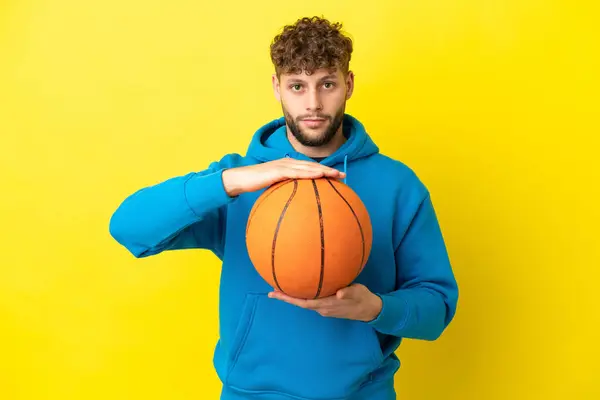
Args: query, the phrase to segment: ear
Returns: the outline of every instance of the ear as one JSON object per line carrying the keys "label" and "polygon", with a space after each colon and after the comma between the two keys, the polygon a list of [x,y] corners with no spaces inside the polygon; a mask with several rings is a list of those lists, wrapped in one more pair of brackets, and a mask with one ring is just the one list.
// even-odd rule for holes
{"label": "ear", "polygon": [[276,74],[273,74],[272,77],[272,84],[275,97],[279,103],[280,102],[281,102],[280,88],[280,84]]}
{"label": "ear", "polygon": [[354,74],[352,71],[348,71],[347,77],[346,80],[346,85],[347,89],[346,100],[350,99],[353,93],[354,87]]}

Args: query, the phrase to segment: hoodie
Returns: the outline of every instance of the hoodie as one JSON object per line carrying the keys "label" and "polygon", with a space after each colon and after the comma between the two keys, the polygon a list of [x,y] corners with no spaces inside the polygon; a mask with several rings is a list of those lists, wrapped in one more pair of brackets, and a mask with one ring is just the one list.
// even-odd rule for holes
{"label": "hoodie", "polygon": [[251,165],[287,157],[310,160],[307,156],[294,150],[287,138],[284,117],[274,120],[255,131],[245,155],[228,154],[201,171],[188,173],[139,190],[126,197],[111,217],[109,230],[113,238],[136,257],[142,258],[177,249],[205,249],[213,252],[222,262],[219,296],[219,337],[212,362],[223,385],[221,400],[259,399],[264,400],[395,400],[394,376],[401,364],[395,352],[403,338],[434,341],[442,334],[455,315],[458,297],[458,289],[429,192],[413,171],[401,162],[382,154],[359,120],[346,113],[343,124],[347,140],[338,150],[319,162],[346,172],[345,182],[358,194],[369,212],[373,230],[373,246],[365,267],[355,281],[366,286],[383,300],[381,312],[374,320],[366,322],[323,316],[312,310],[301,308],[267,296],[273,289],[258,274],[250,261],[245,242],[245,231],[248,215],[254,203],[263,190],[230,197],[224,189],[221,175],[225,169]]}

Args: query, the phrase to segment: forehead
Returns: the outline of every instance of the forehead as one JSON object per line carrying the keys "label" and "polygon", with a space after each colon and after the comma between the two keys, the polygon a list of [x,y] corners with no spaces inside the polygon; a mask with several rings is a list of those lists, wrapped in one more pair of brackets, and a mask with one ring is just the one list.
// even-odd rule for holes
{"label": "forehead", "polygon": [[318,69],[309,75],[304,70],[301,74],[293,73],[281,73],[281,81],[285,81],[287,82],[291,81],[308,82],[317,82],[326,79],[343,79],[343,73],[338,69]]}

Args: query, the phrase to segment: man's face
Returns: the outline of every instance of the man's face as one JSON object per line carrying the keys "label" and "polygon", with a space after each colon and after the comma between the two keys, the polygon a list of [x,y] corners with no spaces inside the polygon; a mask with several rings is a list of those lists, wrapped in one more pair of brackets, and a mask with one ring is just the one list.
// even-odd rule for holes
{"label": "man's face", "polygon": [[276,75],[273,76],[273,86],[277,100],[281,102],[284,115],[287,124],[294,137],[304,146],[318,147],[329,143],[338,131],[343,121],[346,101],[351,97],[353,86],[353,75],[350,71],[346,77],[338,70],[332,73],[326,69],[315,71],[312,75],[300,74],[281,74],[279,81]]}

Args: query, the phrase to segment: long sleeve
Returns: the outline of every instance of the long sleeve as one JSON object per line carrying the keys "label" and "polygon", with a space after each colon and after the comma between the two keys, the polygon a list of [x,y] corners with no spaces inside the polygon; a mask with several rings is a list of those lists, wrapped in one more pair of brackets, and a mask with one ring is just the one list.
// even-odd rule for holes
{"label": "long sleeve", "polygon": [[109,229],[111,236],[137,258],[146,257],[168,250],[199,248],[211,250],[219,257],[223,257],[227,209],[227,205],[236,199],[226,193],[222,180],[222,174],[225,169],[232,166],[237,156],[226,156],[219,162],[213,162],[207,169],[172,178],[158,184],[140,189],[126,198],[111,216]]}
{"label": "long sleeve", "polygon": [[397,290],[390,293],[379,294],[383,304],[382,310],[375,320],[368,322],[379,332],[400,337],[428,340],[435,340],[442,334],[455,315],[458,297],[458,287],[451,266],[440,228],[429,194],[426,192],[404,236],[395,251],[397,274]]}

